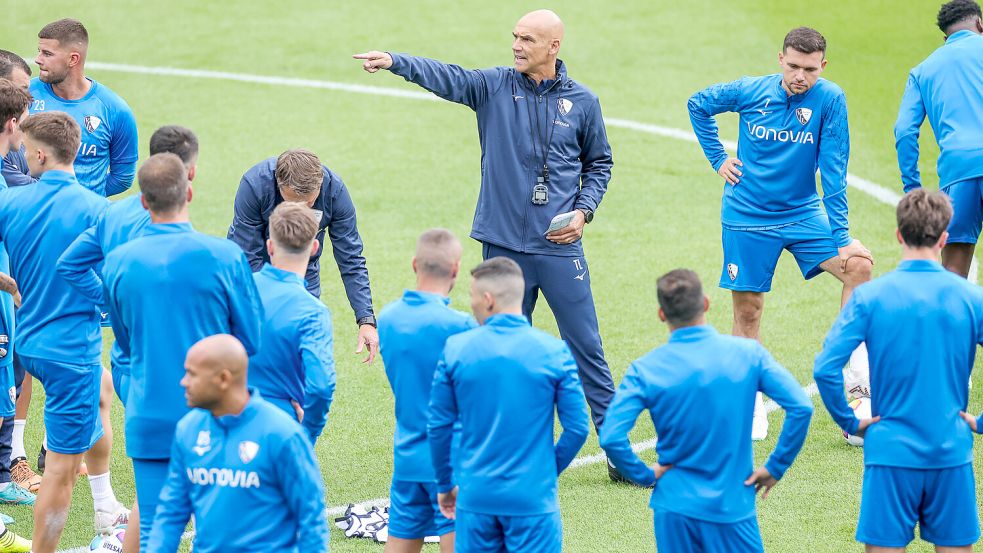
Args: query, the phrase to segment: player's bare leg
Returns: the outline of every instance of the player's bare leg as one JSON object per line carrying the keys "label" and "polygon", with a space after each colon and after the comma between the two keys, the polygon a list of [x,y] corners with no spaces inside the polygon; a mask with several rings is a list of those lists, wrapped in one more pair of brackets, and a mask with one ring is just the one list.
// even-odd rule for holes
{"label": "player's bare leg", "polygon": [[[764,306],[764,292],[732,291],[733,311],[733,321],[732,334],[760,341],[760,323]],[[756,395],[752,431],[752,439],[758,441],[763,440],[767,437],[768,429],[768,423],[767,414],[764,407],[763,396],[759,391]]]}
{"label": "player's bare leg", "polygon": [[384,553],[420,553],[423,547],[424,541],[423,539],[406,539],[389,536],[384,549]]}
{"label": "player's bare leg", "polygon": [[942,264],[946,269],[963,277],[967,278],[969,274],[975,250],[975,244],[967,243],[947,243],[942,250]]}
{"label": "player's bare leg", "polygon": [[82,454],[62,454],[49,450],[46,462],[46,468],[43,485],[38,494],[35,506],[35,523],[32,542],[34,553],[54,553],[64,529],[69,513],[73,489],[78,475],[79,466],[82,460]]}
{"label": "player's bare leg", "polygon": [[455,532],[451,532],[440,537],[440,553],[454,553],[455,536]]}
{"label": "player's bare leg", "polygon": [[127,530],[124,535],[123,548],[124,553],[139,553],[140,549],[139,514],[138,503],[134,500],[130,513],[129,520],[127,524]]}
{"label": "player's bare leg", "polygon": [[111,485],[110,464],[113,440],[111,421],[111,410],[114,394],[111,376],[108,370],[101,368],[99,409],[104,435],[84,455],[88,473],[88,478],[92,491],[97,531],[107,533],[115,526],[128,523],[129,511],[117,500]]}
{"label": "player's bare leg", "polygon": [[41,478],[28,463],[24,441],[24,436],[29,407],[31,400],[33,379],[31,375],[25,372],[21,387],[21,392],[16,402],[15,416],[11,447],[11,472],[12,480],[33,493],[37,493],[41,484]]}

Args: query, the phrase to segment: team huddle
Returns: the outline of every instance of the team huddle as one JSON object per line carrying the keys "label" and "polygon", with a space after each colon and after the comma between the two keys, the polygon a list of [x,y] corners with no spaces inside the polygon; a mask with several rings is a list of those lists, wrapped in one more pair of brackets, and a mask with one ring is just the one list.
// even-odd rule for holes
{"label": "team huddle", "polygon": [[[565,28],[556,13],[542,9],[523,16],[513,30],[514,67],[469,70],[426,58],[376,51],[354,55],[369,74],[386,70],[476,112],[482,154],[481,187],[470,236],[481,243],[484,261],[470,271],[471,315],[448,305],[461,269],[462,243],[444,228],[423,231],[411,261],[417,285],[375,315],[354,202],[343,180],[307,149],[291,149],[253,165],[241,179],[226,240],[196,232],[189,217],[200,148],[194,131],[174,124],[156,129],[140,166],[135,116],[122,98],[84,73],[89,34],[77,19],[53,21],[38,32],[37,78],[21,57],[0,49],[0,388],[0,503],[34,505],[33,540],[16,535],[0,518],[0,552],[56,552],[80,473],[90,481],[97,534],[120,542],[117,551],[176,552],[191,522],[195,552],[328,551],[325,487],[313,448],[325,428],[336,388],[332,317],[320,298],[321,257],[328,239],[358,328],[356,349],[370,363],[380,354],[396,402],[387,553],[420,552],[427,537],[438,536],[442,552],[549,552],[563,549],[557,480],[596,428],[612,481],[652,488],[655,542],[661,552],[763,551],[754,502],[782,479],[806,441],[814,405],[795,378],[760,343],[760,320],[779,256],[788,249],[807,280],[826,272],[843,282],[840,313],[815,360],[814,375],[823,402],[849,444],[863,447],[865,469],[856,539],[873,552],[902,551],[919,534],[942,552],[969,552],[980,535],[972,454],[977,418],[966,412],[976,347],[983,342],[983,290],[966,280],[983,223],[983,15],[975,0],[951,0],[937,14],[946,43],[911,71],[894,131],[905,194],[897,207],[897,235],[904,257],[897,269],[871,282],[873,254],[850,233],[846,178],[850,147],[845,93],[820,75],[826,65],[826,38],[807,26],[788,32],[779,55],[781,73],[713,85],[692,95],[687,106],[696,136],[711,166],[723,179],[721,288],[733,291],[733,336],[719,334],[705,319],[710,302],[695,271],[678,268],[657,279],[659,318],[669,326],[670,340],[633,362],[617,389],[605,358],[581,239],[607,189],[614,161],[596,94],[571,78],[558,55]],[[110,406],[118,399],[125,409],[125,452],[133,464],[137,501],[128,508],[112,490]],[[44,387],[44,444],[36,473],[27,460],[22,439],[33,379]],[[918,171],[918,130],[927,116],[939,145],[940,192],[924,191]],[[656,465],[643,463],[628,438],[642,412],[648,411],[658,435]],[[765,394],[786,412],[774,452],[755,469],[752,443],[769,435]],[[728,156],[713,117],[725,111],[741,115],[737,156]],[[562,340],[531,326],[540,291],[555,315]],[[109,371],[102,366],[102,325],[114,331]],[[140,192],[112,203],[107,198],[130,190],[135,179]]]}

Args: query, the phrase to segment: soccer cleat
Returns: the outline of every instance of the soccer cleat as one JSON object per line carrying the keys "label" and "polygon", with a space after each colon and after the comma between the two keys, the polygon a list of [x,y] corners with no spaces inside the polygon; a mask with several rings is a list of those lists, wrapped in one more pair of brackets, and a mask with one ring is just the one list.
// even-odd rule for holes
{"label": "soccer cleat", "polygon": [[41,476],[34,472],[28,464],[26,457],[20,457],[12,460],[10,472],[12,481],[21,487],[32,493],[38,493],[42,480]]}
{"label": "soccer cleat", "polygon": [[110,534],[117,527],[127,524],[130,510],[117,501],[115,510],[109,511],[95,510],[95,529],[98,534]]}
{"label": "soccer cleat", "polygon": [[[608,476],[610,480],[615,483],[621,484],[625,484],[638,487],[644,487],[639,484],[627,478],[623,475],[620,472],[613,464],[610,460],[606,460]],[[654,484],[653,486],[644,486],[648,488],[654,488]]]}
{"label": "soccer cleat", "polygon": [[[853,409],[855,417],[859,419],[871,418],[872,414],[870,400],[869,398],[860,397],[856,397],[849,402],[850,407]],[[848,434],[847,432],[843,432],[843,436],[847,443],[852,446],[861,447],[864,445],[864,439],[860,437]]]}
{"label": "soccer cleat", "polygon": [[32,546],[32,542],[17,535],[8,529],[5,529],[0,535],[0,553],[30,553]]}
{"label": "soccer cleat", "polygon": [[36,499],[36,495],[22,487],[11,482],[5,489],[0,490],[0,503],[11,505],[34,505]]}

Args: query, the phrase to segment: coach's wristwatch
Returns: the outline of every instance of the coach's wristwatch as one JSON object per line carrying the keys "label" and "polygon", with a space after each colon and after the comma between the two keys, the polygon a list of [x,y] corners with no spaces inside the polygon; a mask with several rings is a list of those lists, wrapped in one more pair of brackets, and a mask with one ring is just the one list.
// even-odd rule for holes
{"label": "coach's wristwatch", "polygon": [[585,217],[585,223],[587,224],[591,223],[594,217],[594,211],[589,209],[583,208],[577,208],[577,210],[582,212]]}
{"label": "coach's wristwatch", "polygon": [[370,314],[360,318],[356,321],[358,326],[366,325],[370,325],[377,328],[377,324],[375,316]]}

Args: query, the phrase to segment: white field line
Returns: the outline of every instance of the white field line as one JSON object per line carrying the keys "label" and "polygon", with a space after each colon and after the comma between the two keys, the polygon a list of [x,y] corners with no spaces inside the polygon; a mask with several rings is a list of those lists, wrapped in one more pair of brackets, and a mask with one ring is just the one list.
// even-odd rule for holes
{"label": "white field line", "polygon": [[[436,101],[441,100],[431,93],[385,87],[353,84],[329,81],[202,70],[164,67],[152,67],[91,61],[86,63],[89,69],[101,71],[200,79],[208,79],[284,87],[310,88],[417,100]],[[694,143],[699,142],[691,131],[623,119],[605,117],[606,125]],[[895,206],[902,196],[897,192],[852,174],[848,174],[847,179],[849,185],[888,205]],[[575,468],[602,462],[606,459],[602,453],[575,459],[569,467]],[[367,507],[388,505],[388,498],[378,498],[358,503]],[[635,451],[640,451],[654,446],[656,442],[654,438],[632,446]],[[348,505],[329,508],[326,512],[333,517],[343,514]],[[974,258],[970,279],[975,283],[978,275],[978,266]],[[58,553],[84,553],[89,550],[85,547],[65,550]],[[803,389],[811,396],[818,392],[813,382]],[[722,140],[724,146],[730,150],[736,150],[736,142]],[[765,403],[769,413],[778,408],[777,404],[770,401]]]}

